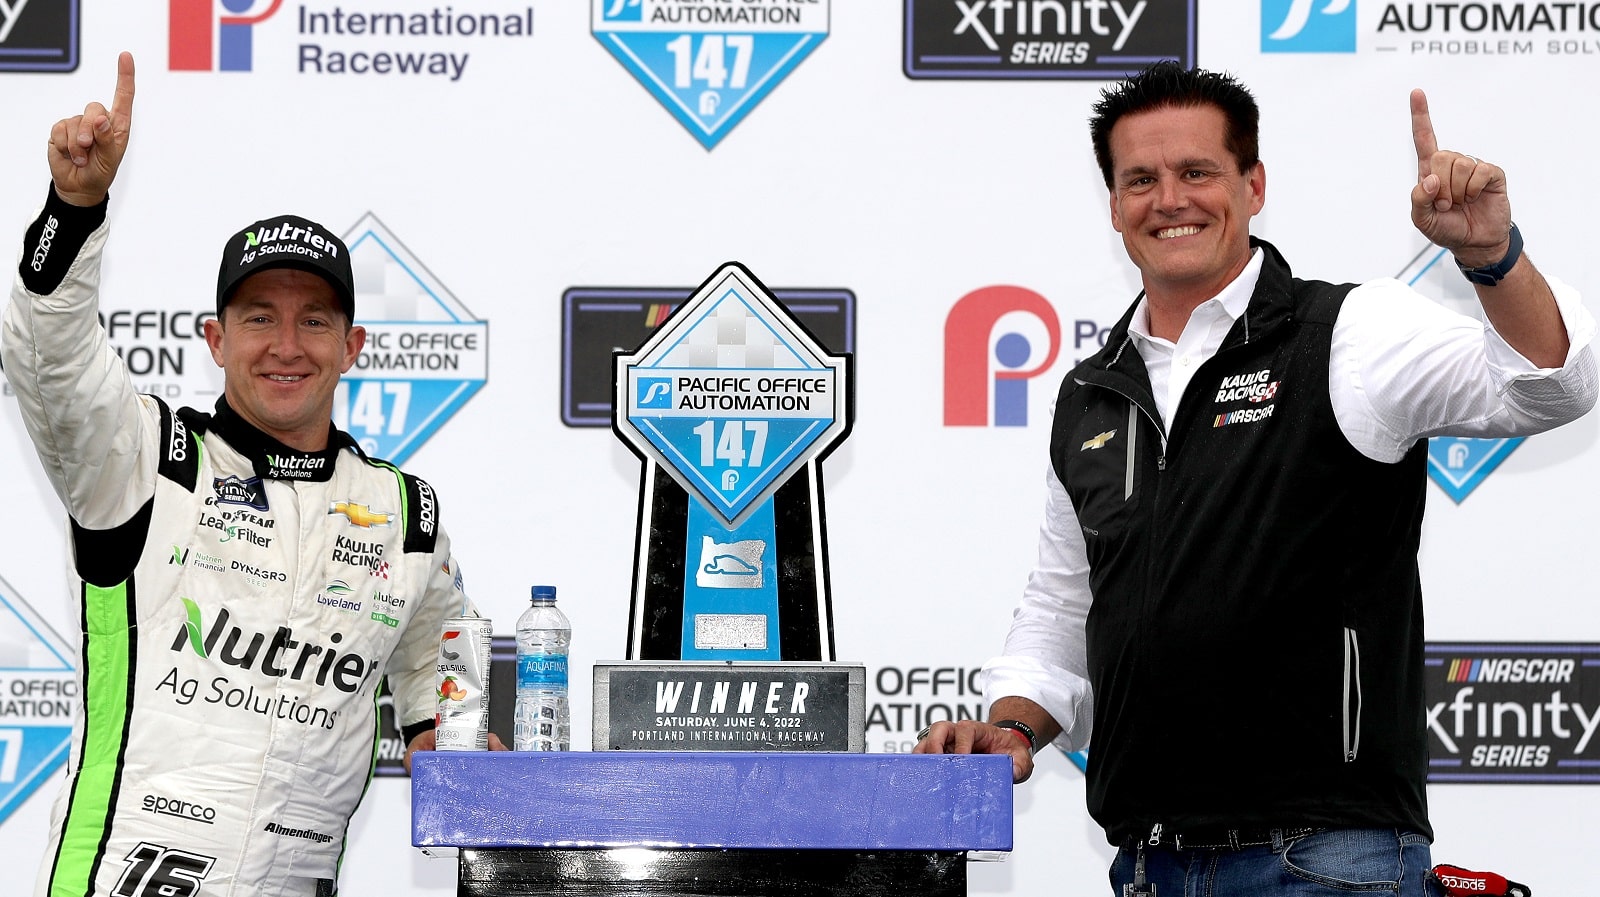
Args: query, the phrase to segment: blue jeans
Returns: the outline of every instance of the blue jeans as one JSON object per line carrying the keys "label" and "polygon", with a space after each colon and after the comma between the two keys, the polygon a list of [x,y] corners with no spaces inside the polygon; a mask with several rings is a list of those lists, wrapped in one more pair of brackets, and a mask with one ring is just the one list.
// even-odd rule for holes
{"label": "blue jeans", "polygon": [[[1230,849],[1174,849],[1167,845],[1143,848],[1146,879],[1156,885],[1156,897],[1349,897],[1354,894],[1389,895],[1396,897],[1439,897],[1441,890],[1425,876],[1433,864],[1428,839],[1423,835],[1389,829],[1331,829],[1267,845]],[[1125,846],[1120,848],[1109,872],[1113,895],[1123,897],[1123,886],[1134,880],[1136,850]]]}

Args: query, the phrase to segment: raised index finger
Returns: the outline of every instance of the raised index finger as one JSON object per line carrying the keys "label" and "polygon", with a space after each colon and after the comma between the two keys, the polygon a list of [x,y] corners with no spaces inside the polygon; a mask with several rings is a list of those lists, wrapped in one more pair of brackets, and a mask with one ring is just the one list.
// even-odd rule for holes
{"label": "raised index finger", "polygon": [[119,130],[125,130],[130,123],[135,91],[135,74],[134,61],[131,53],[124,51],[119,55],[118,62],[117,82],[110,113],[113,127]]}
{"label": "raised index finger", "polygon": [[1419,180],[1431,173],[1431,159],[1438,149],[1438,145],[1431,121],[1426,97],[1422,89],[1414,89],[1410,95],[1410,102],[1413,137],[1417,155]]}

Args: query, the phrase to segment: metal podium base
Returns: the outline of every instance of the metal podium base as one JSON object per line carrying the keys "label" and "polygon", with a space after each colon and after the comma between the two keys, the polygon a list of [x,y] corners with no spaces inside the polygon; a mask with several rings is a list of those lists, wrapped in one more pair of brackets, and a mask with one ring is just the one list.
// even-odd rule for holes
{"label": "metal podium base", "polygon": [[963,897],[966,892],[966,859],[963,852],[685,849],[637,848],[603,849],[519,849],[461,850],[457,897],[739,897],[882,897],[912,893],[921,897]]}

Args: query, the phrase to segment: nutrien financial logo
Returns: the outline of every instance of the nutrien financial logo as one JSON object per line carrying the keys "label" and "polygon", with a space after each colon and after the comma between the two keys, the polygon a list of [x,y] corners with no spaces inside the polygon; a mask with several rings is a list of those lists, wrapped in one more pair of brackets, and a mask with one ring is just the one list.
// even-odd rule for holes
{"label": "nutrien financial logo", "polygon": [[1356,51],[1356,0],[1262,0],[1260,50],[1264,53],[1352,53]]}
{"label": "nutrien financial logo", "polygon": [[0,0],[0,72],[71,72],[78,68],[80,0]]}
{"label": "nutrien financial logo", "polygon": [[169,0],[169,71],[251,71],[253,59],[253,27],[278,12],[284,0]]}

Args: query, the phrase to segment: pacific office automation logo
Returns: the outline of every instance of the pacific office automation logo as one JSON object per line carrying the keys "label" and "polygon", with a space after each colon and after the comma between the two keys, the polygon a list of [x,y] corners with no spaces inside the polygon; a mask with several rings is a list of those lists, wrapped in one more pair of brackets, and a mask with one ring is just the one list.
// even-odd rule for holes
{"label": "pacific office automation logo", "polygon": [[[693,287],[570,287],[562,296],[562,421],[569,427],[610,427],[612,423],[614,351],[633,351],[650,337],[676,307],[694,293]],[[807,330],[822,348],[835,355],[855,352],[855,294],[847,289],[781,288],[772,290],[772,294]],[[641,408],[671,408],[671,378],[642,377],[639,381]]]}
{"label": "pacific office automation logo", "polygon": [[1286,52],[1301,53],[1353,53],[1356,49],[1356,0],[1261,0],[1261,33],[1260,50],[1264,53]]}
{"label": "pacific office automation logo", "polygon": [[369,212],[342,236],[350,251],[355,280],[357,322],[368,330],[363,352],[336,388],[334,414],[335,424],[355,437],[367,453],[401,465],[487,382],[488,323],[475,317],[382,222]]}
{"label": "pacific office automation logo", "polygon": [[1156,61],[1173,58],[1187,68],[1196,65],[1196,0],[904,0],[904,74],[911,79],[1121,79]]}
{"label": "pacific office automation logo", "polygon": [[1062,344],[1060,322],[1053,307],[1041,294],[1019,286],[999,285],[980,288],[963,296],[949,312],[945,323],[944,350],[944,426],[1027,426],[1028,420],[1029,380],[1046,372],[1054,364]]}
{"label": "pacific office automation logo", "polygon": [[251,71],[253,66],[254,26],[277,13],[284,0],[169,0],[169,71]]}
{"label": "pacific office automation logo", "polygon": [[80,0],[0,0],[0,72],[70,72],[77,69],[79,56]]}
{"label": "pacific office automation logo", "polygon": [[80,701],[74,665],[74,650],[4,579],[0,579],[0,695],[5,696],[0,702],[0,823],[4,820],[66,761],[71,739],[74,709]]}
{"label": "pacific office automation logo", "polygon": [[[1428,472],[1433,481],[1458,505],[1493,473],[1527,437],[1475,438],[1441,436],[1429,439],[1428,456]],[[1482,311],[1472,287],[1459,273],[1456,266],[1445,250],[1429,244],[1397,274],[1397,279],[1426,296],[1453,310],[1482,319]]]}
{"label": "pacific office automation logo", "polygon": [[591,29],[596,39],[709,151],[828,37],[831,0],[751,0],[685,3],[680,0],[591,0]]}

